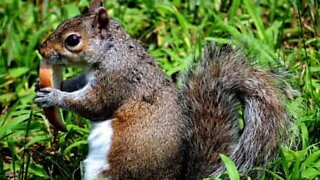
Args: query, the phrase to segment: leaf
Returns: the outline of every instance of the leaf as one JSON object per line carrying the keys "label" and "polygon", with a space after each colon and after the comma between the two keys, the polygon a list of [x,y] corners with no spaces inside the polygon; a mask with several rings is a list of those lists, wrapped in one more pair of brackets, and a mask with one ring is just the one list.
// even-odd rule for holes
{"label": "leaf", "polygon": [[156,4],[155,6],[155,10],[161,14],[163,16],[167,16],[165,15],[169,13],[174,14],[174,10],[172,6],[170,5],[171,6],[160,4]]}
{"label": "leaf", "polygon": [[13,78],[15,79],[23,75],[29,71],[30,69],[26,67],[21,67],[17,68],[13,68],[9,70],[8,78]]}
{"label": "leaf", "polygon": [[310,154],[304,162],[303,165],[306,167],[310,166],[315,163],[318,162],[320,162],[320,150],[318,150]]}
{"label": "leaf", "polygon": [[77,141],[67,147],[63,152],[64,155],[68,154],[72,149],[77,147],[82,146],[87,144],[87,140],[79,140],[81,141]]}
{"label": "leaf", "polygon": [[[267,169],[261,168],[257,167],[259,168],[255,168],[255,170],[264,171],[265,171],[270,174],[273,178],[272,179],[284,180],[285,179],[281,177],[281,176],[274,172]],[[251,178],[249,177],[246,179],[251,180]],[[260,177],[260,179],[264,179],[262,178]]]}
{"label": "leaf", "polygon": [[301,169],[301,164],[304,160],[307,154],[308,149],[302,149],[304,150],[294,152],[295,158],[293,162],[292,174],[290,175],[292,175],[292,179],[301,179],[301,174],[300,167]]}
{"label": "leaf", "polygon": [[15,98],[16,94],[14,93],[6,93],[1,95],[0,96],[0,100],[1,104],[3,102],[8,102]]}
{"label": "leaf", "polygon": [[320,170],[320,161],[318,161],[312,165],[314,166],[314,167]]}
{"label": "leaf", "polygon": [[311,66],[310,68],[310,72],[313,73],[320,72],[320,66]]}
{"label": "leaf", "polygon": [[269,42],[269,46],[272,46],[273,49],[276,45],[278,41],[279,31],[280,33],[280,27],[282,27],[282,22],[276,21],[275,22],[270,25],[272,26],[270,26],[266,29],[266,33],[270,43]]}
{"label": "leaf", "polygon": [[304,103],[303,100],[304,102],[304,100],[302,96],[301,96],[297,97],[297,98],[286,105],[289,112],[295,119],[297,119],[301,117],[302,117],[305,112],[304,112],[302,107]]}
{"label": "leaf", "polygon": [[307,168],[306,170],[302,171],[301,176],[303,179],[313,179],[318,176],[320,175],[320,171],[314,168]]}
{"label": "leaf", "polygon": [[281,157],[280,162],[282,166],[283,170],[284,171],[286,176],[288,177],[289,175],[289,164],[288,159],[292,159],[294,158],[291,152],[290,154],[289,151],[287,148],[283,147],[280,149],[280,153]]}
{"label": "leaf", "polygon": [[43,142],[49,140],[50,138],[46,136],[37,136],[35,137],[34,137],[23,147],[17,152],[19,153],[23,151],[23,150],[28,148],[30,146],[34,144],[39,142]]}
{"label": "leaf", "polygon": [[302,147],[303,149],[307,148],[308,144],[308,140],[309,136],[308,134],[308,130],[305,124],[303,123],[300,124],[301,133],[302,143]]}
{"label": "leaf", "polygon": [[231,7],[229,11],[229,19],[231,19],[235,17],[236,15],[236,13],[240,5],[241,1],[242,0],[233,0],[232,3]]}
{"label": "leaf", "polygon": [[74,4],[68,4],[63,7],[66,11],[68,18],[71,18],[77,15],[81,14],[78,7]]}
{"label": "leaf", "polygon": [[205,40],[211,42],[215,42],[219,44],[227,44],[231,45],[232,44],[230,39],[226,38],[220,38],[212,37],[208,37],[206,38],[205,39]]}
{"label": "leaf", "polygon": [[227,170],[230,180],[240,180],[240,177],[237,169],[233,161],[228,157],[222,154],[220,154],[220,157],[224,163],[227,169]]}
{"label": "leaf", "polygon": [[257,29],[258,34],[261,39],[268,42],[267,40],[265,29],[261,18],[257,11],[256,12],[257,7],[255,7],[252,0],[243,0],[244,4],[249,13],[252,18]]}
{"label": "leaf", "polygon": [[0,140],[1,140],[6,136],[12,133],[17,126],[21,124],[21,123],[29,118],[29,114],[24,114],[26,115],[20,115],[20,116],[15,118],[11,120],[7,120],[7,122],[3,125],[0,127]]}
{"label": "leaf", "polygon": [[48,175],[44,169],[45,169],[42,165],[38,164],[31,163],[30,165],[29,163],[28,169],[29,173],[34,175],[38,177],[42,177],[40,178],[45,179],[49,178]]}

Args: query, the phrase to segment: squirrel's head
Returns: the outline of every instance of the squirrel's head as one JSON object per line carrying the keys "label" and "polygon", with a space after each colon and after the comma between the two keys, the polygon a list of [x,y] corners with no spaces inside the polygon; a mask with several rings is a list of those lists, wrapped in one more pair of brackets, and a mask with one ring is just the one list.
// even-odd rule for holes
{"label": "squirrel's head", "polygon": [[[51,34],[39,48],[39,52],[48,63],[69,66],[93,66],[102,62],[102,59],[108,59],[103,62],[109,65],[118,65],[118,63],[112,63],[111,60],[115,61],[123,58],[117,57],[122,54],[111,49],[120,49],[123,51],[127,51],[120,45],[125,44],[130,47],[130,37],[125,33],[117,22],[112,20],[108,16],[107,11],[103,6],[103,2],[100,0],[94,0],[88,10],[88,11],[81,15],[68,20],[59,25],[53,34]],[[106,62],[111,58],[110,62]]]}

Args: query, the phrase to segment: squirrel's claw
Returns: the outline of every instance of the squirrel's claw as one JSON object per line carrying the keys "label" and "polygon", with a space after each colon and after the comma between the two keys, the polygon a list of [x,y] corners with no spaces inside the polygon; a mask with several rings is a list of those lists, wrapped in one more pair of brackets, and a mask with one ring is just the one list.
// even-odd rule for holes
{"label": "squirrel's claw", "polygon": [[38,105],[44,108],[52,107],[57,105],[57,101],[59,98],[59,90],[51,88],[41,88],[36,94],[36,96],[34,100]]}
{"label": "squirrel's claw", "polygon": [[38,91],[44,94],[48,94],[57,92],[55,91],[57,90],[49,87],[45,87],[47,88],[43,88]]}

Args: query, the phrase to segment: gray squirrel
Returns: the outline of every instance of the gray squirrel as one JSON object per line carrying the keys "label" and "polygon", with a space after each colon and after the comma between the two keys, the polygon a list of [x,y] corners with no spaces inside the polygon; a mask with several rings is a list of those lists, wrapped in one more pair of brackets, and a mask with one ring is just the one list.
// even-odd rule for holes
{"label": "gray squirrel", "polygon": [[[113,179],[202,179],[209,176],[220,175],[226,170],[218,154],[225,154],[233,160],[241,173],[249,172],[254,166],[266,164],[275,155],[280,142],[285,134],[289,120],[281,99],[281,93],[276,87],[274,77],[270,72],[254,68],[244,62],[244,58],[239,52],[227,47],[217,47],[212,44],[207,45],[204,49],[197,68],[190,69],[183,79],[179,90],[175,85],[157,66],[154,60],[140,44],[126,33],[117,21],[109,18],[101,0],[94,0],[86,13],[63,22],[53,34],[49,36],[39,49],[40,54],[50,63],[64,67],[73,66],[84,67],[86,72],[76,77],[63,81],[60,89],[50,88],[43,88],[38,90],[34,101],[42,107],[50,107],[55,106],[78,113],[92,122],[92,128],[88,139],[89,143],[89,154],[85,162],[85,179],[97,179],[105,177]],[[245,126],[241,131],[238,126],[238,118],[239,104],[243,105]]]}

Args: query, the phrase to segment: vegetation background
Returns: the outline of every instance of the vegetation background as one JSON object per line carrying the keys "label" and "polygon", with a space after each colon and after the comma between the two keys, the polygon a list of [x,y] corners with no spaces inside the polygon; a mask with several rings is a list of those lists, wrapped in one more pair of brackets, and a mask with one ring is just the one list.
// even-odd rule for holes
{"label": "vegetation background", "polygon": [[[253,57],[253,64],[278,72],[285,77],[285,81],[280,85],[287,98],[287,108],[296,127],[291,129],[293,135],[288,147],[284,145],[279,152],[279,157],[267,167],[257,167],[253,171],[261,171],[261,179],[271,178],[276,179],[320,179],[320,147],[319,143],[320,133],[320,61],[320,20],[320,9],[318,0],[174,0],[145,1],[141,0],[108,0],[106,4],[109,14],[120,22],[131,35],[139,39],[142,43],[156,59],[159,65],[171,78],[176,78],[177,73],[192,63],[199,54],[204,44],[209,41],[215,41],[219,43],[226,43],[242,49],[248,56]],[[81,176],[82,168],[81,162],[87,154],[87,144],[86,140],[90,126],[87,120],[81,118],[75,114],[64,112],[67,126],[69,130],[67,133],[58,133],[52,130],[44,119],[43,111],[32,102],[35,95],[33,86],[38,78],[38,67],[41,58],[36,49],[45,38],[65,19],[79,14],[90,4],[89,0],[82,0],[78,1],[66,0],[51,1],[47,0],[0,0],[0,179],[77,179]],[[227,159],[223,157],[229,170],[226,175],[233,179],[239,179],[237,171]],[[80,71],[75,69],[67,69],[65,73],[66,79]]]}

